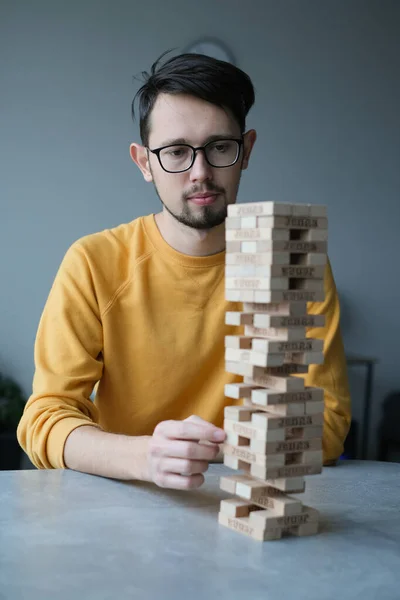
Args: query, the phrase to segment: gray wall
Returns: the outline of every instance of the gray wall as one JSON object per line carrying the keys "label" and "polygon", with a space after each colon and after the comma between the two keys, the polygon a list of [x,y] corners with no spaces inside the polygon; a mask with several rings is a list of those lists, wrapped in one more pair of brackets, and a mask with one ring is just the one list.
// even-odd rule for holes
{"label": "gray wall", "polygon": [[[398,305],[400,300],[398,231],[400,223],[399,183],[400,85],[399,2],[394,0],[358,1],[285,0],[215,1],[216,0],[120,1],[0,0],[0,368],[16,378],[29,395],[33,371],[33,345],[39,318],[54,276],[66,249],[76,238],[158,210],[159,203],[151,185],[146,185],[128,154],[129,142],[138,139],[137,127],[130,119],[130,102],[139,84],[132,81],[166,49],[177,48],[177,53],[200,35],[216,35],[231,46],[239,64],[252,78],[258,95],[248,123],[259,132],[252,163],[242,180],[239,201],[269,200],[322,203],[328,205],[330,220],[330,255],[343,306],[343,328],[346,350],[376,357],[380,359],[373,392],[373,430],[379,417],[381,400],[391,388],[400,387],[397,350],[400,333]],[[355,415],[360,411],[363,376],[361,371],[351,374]]]}

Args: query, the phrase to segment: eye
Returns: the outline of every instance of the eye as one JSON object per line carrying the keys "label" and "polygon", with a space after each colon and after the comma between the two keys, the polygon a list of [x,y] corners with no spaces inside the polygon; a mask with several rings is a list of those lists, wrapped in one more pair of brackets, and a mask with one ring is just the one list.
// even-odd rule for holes
{"label": "eye", "polygon": [[183,149],[179,149],[177,150],[171,150],[167,152],[167,154],[174,157],[178,157],[182,155],[184,151]]}

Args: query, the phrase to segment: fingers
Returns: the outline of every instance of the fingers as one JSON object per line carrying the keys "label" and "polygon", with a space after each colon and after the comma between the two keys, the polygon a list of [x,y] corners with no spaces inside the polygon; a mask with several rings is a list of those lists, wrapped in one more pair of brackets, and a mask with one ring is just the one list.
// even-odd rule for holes
{"label": "fingers", "polygon": [[215,442],[223,442],[226,435],[224,431],[205,421],[200,423],[196,420],[174,421],[163,421],[154,429],[154,434],[169,438],[169,439],[206,441]]}
{"label": "fingers", "polygon": [[153,438],[150,445],[150,452],[153,457],[166,457],[181,458],[191,460],[204,460],[209,461],[214,459],[218,455],[219,447],[217,444],[208,445],[195,442],[176,440],[172,440],[161,438]]}
{"label": "fingers", "polygon": [[226,434],[224,430],[219,428],[195,415],[193,415],[183,421],[164,421],[158,424],[155,429],[149,445],[148,455],[150,471],[153,480],[158,486],[175,489],[192,489],[200,487],[204,482],[203,474],[207,471],[210,461],[214,461],[219,452],[219,444],[225,440]]}
{"label": "fingers", "polygon": [[198,461],[183,459],[167,457],[160,459],[159,466],[160,471],[167,473],[171,474],[169,473],[184,475],[193,475],[197,474],[204,473],[208,470],[209,464],[207,461]]}

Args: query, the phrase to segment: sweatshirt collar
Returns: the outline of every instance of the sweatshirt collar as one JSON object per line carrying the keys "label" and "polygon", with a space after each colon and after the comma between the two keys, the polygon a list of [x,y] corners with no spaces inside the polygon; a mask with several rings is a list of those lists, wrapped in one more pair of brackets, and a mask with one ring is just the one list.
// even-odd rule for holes
{"label": "sweatshirt collar", "polygon": [[159,230],[155,220],[155,213],[142,217],[142,225],[147,236],[155,248],[162,253],[162,255],[173,261],[182,265],[182,266],[204,268],[225,264],[225,250],[215,254],[207,256],[193,256],[181,253],[170,246],[163,238]]}

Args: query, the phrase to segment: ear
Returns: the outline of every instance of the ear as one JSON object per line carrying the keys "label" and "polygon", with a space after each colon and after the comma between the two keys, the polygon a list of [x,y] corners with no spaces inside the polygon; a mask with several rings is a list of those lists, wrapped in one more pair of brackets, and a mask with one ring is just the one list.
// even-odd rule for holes
{"label": "ear", "polygon": [[242,165],[242,170],[247,169],[249,162],[251,152],[257,137],[256,131],[253,128],[244,134],[244,145]]}
{"label": "ear", "polygon": [[132,159],[140,169],[146,182],[152,182],[153,179],[150,168],[147,151],[145,147],[141,145],[133,142],[130,146],[130,155]]}

